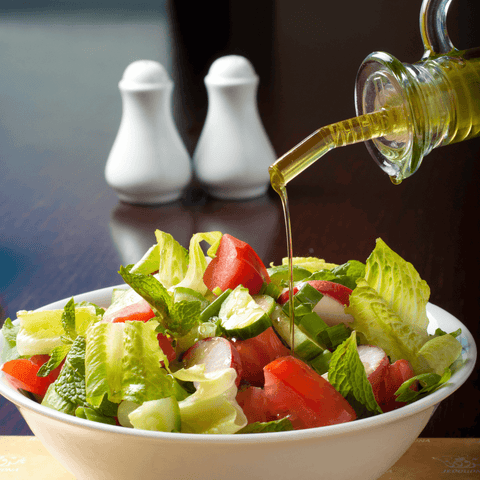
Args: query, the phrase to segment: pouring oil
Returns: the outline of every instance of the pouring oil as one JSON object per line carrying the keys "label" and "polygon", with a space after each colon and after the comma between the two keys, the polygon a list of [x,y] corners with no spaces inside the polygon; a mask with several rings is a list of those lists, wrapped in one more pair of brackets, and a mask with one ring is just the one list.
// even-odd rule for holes
{"label": "pouring oil", "polygon": [[319,129],[277,160],[269,169],[271,185],[281,198],[285,221],[289,270],[291,346],[294,350],[293,267],[293,254],[291,226],[286,185],[317,160],[334,148],[364,142],[374,158],[395,184],[416,172],[425,156],[435,147],[463,141],[480,135],[480,48],[462,52],[454,50],[448,55],[437,55],[413,65],[403,64],[390,55],[380,52],[372,54],[364,61],[357,76],[356,95],[357,112],[363,112],[357,117],[336,123]]}

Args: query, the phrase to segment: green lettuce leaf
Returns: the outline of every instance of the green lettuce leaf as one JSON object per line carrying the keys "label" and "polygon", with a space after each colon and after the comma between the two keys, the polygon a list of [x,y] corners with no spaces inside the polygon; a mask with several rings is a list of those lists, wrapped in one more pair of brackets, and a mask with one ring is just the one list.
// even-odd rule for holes
{"label": "green lettuce leaf", "polygon": [[189,262],[187,272],[185,276],[177,286],[190,288],[204,295],[209,291],[203,281],[203,276],[207,266],[207,261],[201,246],[201,242],[204,241],[211,246],[207,253],[210,257],[218,247],[222,236],[222,232],[207,232],[203,233],[198,233],[193,235],[190,241],[189,248]]}
{"label": "green lettuce leaf", "polygon": [[170,234],[157,230],[155,233],[158,244],[160,260],[158,271],[159,280],[167,289],[180,283],[184,278],[187,272],[189,261],[189,252],[175,240]]}
{"label": "green lettuce leaf", "polygon": [[430,336],[427,329],[429,323],[426,310],[430,292],[429,287],[412,265],[390,249],[382,240],[378,239],[374,250],[366,262],[365,278],[357,280],[357,285],[350,298],[350,305],[344,310],[355,318],[351,328],[359,332],[362,342],[376,345],[384,349],[392,362],[403,358],[409,361],[416,374],[435,372],[440,374],[455,361],[461,352],[461,345],[453,335]]}
{"label": "green lettuce leaf", "polygon": [[28,356],[40,354],[50,354],[55,347],[62,346],[65,341],[70,342],[78,335],[84,335],[89,325],[100,319],[94,306],[88,306],[74,307],[73,300],[67,302],[66,309],[60,309],[40,311],[19,311],[17,314],[21,326],[16,339],[18,353],[23,356]]}
{"label": "green lettuce leaf", "polygon": [[237,388],[235,384],[236,372],[232,367],[213,372],[205,373],[205,365],[201,364],[187,369],[182,369],[174,373],[175,377],[182,381],[195,383],[197,391],[179,403],[181,419],[181,432],[188,433],[229,434],[237,432],[247,424],[247,420],[241,408],[236,401]]}
{"label": "green lettuce leaf", "polygon": [[5,341],[4,347],[1,353],[1,361],[5,362],[16,359],[20,358],[16,345],[16,341],[17,335],[20,329],[20,325],[14,325],[10,318],[7,318],[4,323],[1,332],[4,337]]}
{"label": "green lettuce leaf", "polygon": [[[297,265],[308,270],[312,273],[322,270],[330,270],[338,265],[331,263],[327,263],[324,259],[320,259],[315,257],[293,257],[292,259],[293,265]],[[288,258],[282,258],[282,265],[288,265]]]}
{"label": "green lettuce leaf", "polygon": [[117,403],[123,400],[127,400],[140,404],[146,401],[177,395],[180,390],[175,380],[160,364],[167,360],[159,346],[155,330],[157,322],[146,322],[128,321],[124,323],[98,323],[91,326],[87,332],[86,365],[86,390],[88,403],[95,407],[100,405],[105,396],[112,402]]}

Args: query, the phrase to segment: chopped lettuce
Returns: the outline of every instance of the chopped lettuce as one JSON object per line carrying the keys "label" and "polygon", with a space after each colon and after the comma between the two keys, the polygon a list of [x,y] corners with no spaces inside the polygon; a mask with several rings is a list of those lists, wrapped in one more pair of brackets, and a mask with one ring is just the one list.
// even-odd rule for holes
{"label": "chopped lettuce", "polygon": [[42,354],[50,354],[54,348],[63,345],[65,337],[71,341],[78,335],[84,335],[86,330],[90,324],[100,319],[94,306],[84,306],[74,308],[72,299],[65,308],[68,310],[62,309],[39,311],[19,311],[17,315],[20,322],[20,328],[16,340],[17,349],[19,354],[23,356],[27,356]]}
{"label": "chopped lettuce", "polygon": [[16,345],[16,341],[17,335],[20,329],[20,325],[14,325],[10,318],[7,318],[4,323],[1,332],[5,340],[5,344],[3,349],[1,353],[2,355],[1,360],[6,362],[12,360],[20,358]]}
{"label": "chopped lettuce", "polygon": [[230,434],[237,432],[247,424],[247,420],[241,408],[236,401],[237,388],[235,384],[236,372],[232,367],[213,372],[205,373],[205,364],[194,366],[188,369],[182,369],[174,373],[175,377],[182,381],[194,382],[197,386],[197,391],[179,403],[181,419],[181,432],[188,433]]}
{"label": "chopped lettuce", "polygon": [[[332,263],[327,263],[324,259],[320,259],[315,257],[293,257],[292,260],[293,265],[297,265],[308,270],[312,273],[316,272],[320,270],[330,270],[338,266]],[[288,265],[288,258],[282,258],[282,265]]]}
{"label": "chopped lettuce", "polygon": [[189,256],[188,251],[175,240],[171,235],[156,229],[155,235],[156,236],[160,259],[158,267],[158,276],[160,281],[167,289],[180,283],[186,275],[189,262]]}
{"label": "chopped lettuce", "polygon": [[88,403],[94,406],[100,405],[105,396],[111,401],[117,403],[123,400],[128,400],[141,404],[146,401],[163,398],[168,396],[181,394],[181,390],[178,386],[176,380],[160,365],[166,358],[159,346],[155,330],[157,322],[148,322],[128,321],[124,323],[98,323],[91,326],[87,332],[86,365],[86,395]]}
{"label": "chopped lettuce", "polygon": [[357,280],[357,285],[350,298],[350,305],[344,310],[355,318],[352,327],[359,333],[363,343],[369,343],[383,348],[392,362],[402,358],[409,361],[416,374],[435,372],[441,374],[457,358],[461,351],[461,344],[450,334],[446,340],[429,335],[427,331],[428,321],[426,310],[430,292],[428,286],[411,264],[407,262],[389,248],[382,240],[378,239],[374,250],[366,262],[365,278]]}
{"label": "chopped lettuce", "polygon": [[218,247],[222,236],[222,232],[208,232],[204,233],[198,233],[193,235],[190,241],[189,248],[189,262],[187,272],[182,281],[177,284],[178,286],[190,288],[204,295],[209,291],[203,281],[203,276],[207,266],[207,261],[200,244],[203,241],[207,242],[210,246],[210,247],[207,253],[210,257]]}

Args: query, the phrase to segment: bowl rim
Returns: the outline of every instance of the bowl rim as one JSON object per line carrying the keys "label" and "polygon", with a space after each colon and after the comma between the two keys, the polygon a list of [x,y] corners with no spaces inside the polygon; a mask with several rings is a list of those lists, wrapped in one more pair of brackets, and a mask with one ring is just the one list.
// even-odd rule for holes
{"label": "bowl rim", "polygon": [[[2,371],[0,371],[0,394],[17,406],[22,414],[22,408],[32,411],[39,415],[74,426],[89,430],[122,435],[167,441],[177,441],[181,443],[219,443],[224,444],[235,443],[257,443],[261,440],[270,443],[299,440],[323,437],[340,436],[371,427],[380,427],[414,415],[434,407],[444,399],[450,395],[463,385],[473,371],[477,358],[477,349],[473,336],[466,326],[455,317],[435,304],[427,303],[427,314],[430,321],[429,330],[434,329],[441,324],[454,324],[449,330],[462,329],[462,334],[458,337],[462,344],[462,357],[466,361],[462,368],[457,371],[446,385],[430,395],[411,404],[383,414],[346,423],[300,430],[254,434],[233,435],[229,434],[202,434],[174,433],[140,430],[94,422],[76,417],[45,407],[26,397],[8,384],[5,379]],[[126,284],[121,284],[75,295],[75,301],[89,301],[101,306],[108,306],[113,290],[129,288]],[[35,310],[43,310],[61,308],[72,298],[68,297],[41,307]],[[0,356],[2,351],[4,339],[0,334]]]}

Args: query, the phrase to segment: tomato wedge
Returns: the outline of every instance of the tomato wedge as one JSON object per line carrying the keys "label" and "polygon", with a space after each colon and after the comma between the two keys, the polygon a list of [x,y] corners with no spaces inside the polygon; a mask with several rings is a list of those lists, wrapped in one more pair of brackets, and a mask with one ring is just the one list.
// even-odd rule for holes
{"label": "tomato wedge", "polygon": [[114,323],[122,323],[129,320],[136,320],[145,322],[154,317],[155,315],[149,304],[146,300],[141,300],[135,303],[124,307],[113,313],[110,321]]}
{"label": "tomato wedge", "polygon": [[7,362],[3,365],[2,369],[5,374],[8,381],[15,388],[19,388],[38,395],[44,396],[50,384],[54,382],[59,375],[62,365],[59,366],[46,377],[39,377],[37,374],[41,366],[49,360],[49,355],[36,355],[28,359],[18,359]]}
{"label": "tomato wedge", "polygon": [[[378,394],[379,398],[378,403],[384,412],[391,411],[407,404],[403,402],[397,402],[395,399],[395,393],[402,384],[405,381],[415,376],[415,374],[410,364],[407,360],[401,359],[389,365],[384,378],[384,383]],[[417,386],[414,384],[410,388],[416,390]]]}
{"label": "tomato wedge", "polygon": [[278,415],[289,412],[295,429],[311,428],[348,422],[357,418],[355,412],[348,402],[339,394],[331,384],[306,364],[293,356],[286,356],[275,360],[264,368],[265,380],[265,394],[275,408]]}
{"label": "tomato wedge", "polygon": [[241,285],[249,290],[250,295],[254,295],[259,293],[264,283],[269,283],[270,279],[266,267],[250,245],[228,234],[224,234],[222,237],[214,259],[208,265],[203,278],[205,284],[211,291],[217,287],[224,291],[229,288],[233,290],[236,286]]}
{"label": "tomato wedge", "polygon": [[242,409],[247,419],[248,423],[273,421],[278,419],[273,410],[269,400],[265,394],[264,390],[261,388],[253,386],[245,386],[240,388],[237,394],[236,399],[237,402]]}
{"label": "tomato wedge", "polygon": [[258,336],[243,340],[237,340],[234,345],[239,354],[243,368],[242,379],[251,385],[259,387],[263,387],[265,380],[263,368],[268,364],[277,358],[290,354],[289,348],[285,347],[274,331],[272,327],[270,327]]}

